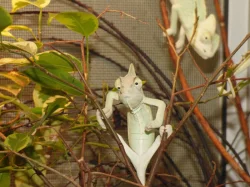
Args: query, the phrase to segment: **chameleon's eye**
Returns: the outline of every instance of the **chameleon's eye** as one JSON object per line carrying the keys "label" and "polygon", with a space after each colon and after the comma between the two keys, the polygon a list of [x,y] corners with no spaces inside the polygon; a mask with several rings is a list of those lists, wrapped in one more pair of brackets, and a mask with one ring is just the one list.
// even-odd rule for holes
{"label": "chameleon's eye", "polygon": [[119,77],[115,82],[115,88],[119,90],[121,89],[121,81]]}
{"label": "chameleon's eye", "polygon": [[141,88],[142,84],[142,82],[137,76],[134,80],[134,84],[137,88]]}
{"label": "chameleon's eye", "polygon": [[203,34],[201,38],[201,42],[205,43],[206,44],[211,42],[211,37],[210,33],[206,32],[204,33]]}

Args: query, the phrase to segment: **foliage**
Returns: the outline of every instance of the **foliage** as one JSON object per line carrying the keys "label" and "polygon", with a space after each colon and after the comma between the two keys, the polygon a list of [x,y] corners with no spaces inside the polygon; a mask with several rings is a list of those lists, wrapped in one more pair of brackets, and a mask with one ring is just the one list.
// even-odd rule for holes
{"label": "foliage", "polygon": [[[68,53],[63,53],[56,50],[46,50],[42,49],[43,43],[40,39],[39,32],[37,37],[32,29],[25,25],[16,25],[12,24],[12,19],[10,15],[4,8],[0,7],[0,19],[5,21],[0,22],[0,32],[2,37],[8,41],[1,40],[0,47],[0,51],[10,55],[0,59],[0,66],[8,66],[14,69],[8,72],[0,72],[0,77],[7,79],[12,83],[5,84],[1,84],[0,88],[3,92],[0,95],[2,108],[9,103],[14,106],[17,118],[0,128],[0,133],[6,137],[0,149],[14,153],[8,157],[1,153],[0,183],[5,186],[9,186],[11,179],[11,173],[15,170],[15,182],[16,186],[24,186],[26,187],[35,185],[42,186],[44,182],[40,175],[46,175],[46,170],[38,165],[37,167],[31,162],[16,156],[16,154],[21,153],[42,164],[47,164],[49,155],[48,151],[52,150],[66,154],[65,152],[68,148],[63,143],[63,137],[58,138],[58,132],[62,130],[62,125],[66,122],[72,130],[80,130],[83,132],[93,129],[98,129],[95,121],[86,122],[83,117],[73,118],[67,114],[68,110],[73,107],[74,97],[85,98],[85,90],[83,82],[78,78],[77,74],[83,74],[83,62],[74,56]],[[94,15],[84,12],[63,12],[54,15],[50,15],[47,22],[51,22],[53,18],[73,31],[80,34],[85,37],[90,37],[98,28],[98,20]],[[50,0],[39,0],[35,1],[25,0],[12,0],[12,12],[16,12],[30,5],[37,7],[40,11],[38,25],[38,29],[41,29],[41,17],[44,8],[50,5]],[[25,104],[22,100],[22,93],[26,88],[32,86],[33,90],[33,105]],[[11,31],[25,31],[30,33],[35,42],[27,41],[14,35]],[[31,128],[24,130],[14,127],[18,124],[23,124],[22,126],[30,125]],[[95,142],[89,142],[93,145],[107,148],[107,145]],[[5,113],[13,113],[13,110],[1,110]],[[87,125],[82,126],[84,120]],[[9,160],[9,162],[1,162],[4,160]],[[42,173],[38,174],[40,168]]]}
{"label": "foliage", "polygon": [[[87,111],[101,109],[88,84],[89,72],[88,68],[90,59],[89,41],[99,27],[100,19],[107,25],[100,27],[130,49],[147,71],[156,80],[152,83],[159,86],[161,93],[149,87],[150,82],[143,81],[148,91],[158,97],[168,101],[168,108],[165,118],[166,123],[172,123],[172,118],[179,122],[174,129],[174,136],[178,138],[194,152],[199,163],[196,168],[204,177],[200,180],[203,186],[214,186],[223,173],[212,164],[216,158],[211,154],[208,145],[213,143],[221,153],[240,175],[247,173],[247,169],[239,156],[229,143],[228,148],[233,152],[236,159],[231,159],[225,148],[215,136],[214,131],[226,142],[221,134],[214,127],[212,131],[210,125],[196,107],[200,103],[205,103],[213,99],[225,96],[231,99],[237,96],[237,92],[249,85],[249,78],[241,79],[237,81],[234,76],[248,68],[250,64],[250,53],[246,53],[238,65],[229,65],[225,61],[210,79],[205,77],[206,82],[200,86],[204,89],[196,99],[192,97],[191,89],[186,84],[185,77],[181,77],[180,81],[185,89],[180,91],[187,97],[179,96],[176,85],[177,79],[183,72],[178,70],[181,66],[181,60],[187,46],[181,54],[177,54],[172,44],[169,48],[176,64],[176,72],[170,80],[151,58],[132,41],[121,32],[109,21],[100,17],[106,12],[116,12],[134,19],[139,20],[121,11],[107,9],[97,17],[96,12],[78,1],[70,1],[92,12],[67,12],[51,13],[43,10],[50,5],[51,0],[11,0],[13,14],[17,13],[27,7],[32,6],[38,19],[36,29],[32,29],[28,25],[16,25],[16,21],[4,8],[0,7],[0,51],[5,56],[0,58],[0,67],[7,70],[0,72],[0,78],[8,81],[0,85],[0,138],[4,141],[0,141],[0,186],[10,186],[12,181],[18,187],[46,186],[53,186],[46,177],[48,172],[52,172],[76,186],[84,186],[84,180],[95,185],[96,177],[93,175],[101,175],[108,178],[104,185],[111,186],[110,178],[112,177],[135,186],[141,186],[137,181],[133,183],[129,176],[134,176],[134,170],[126,159],[126,155],[114,130],[109,121],[105,121],[108,128],[108,132],[101,130],[95,116],[91,116]],[[167,153],[166,148],[173,138],[171,136],[161,147],[149,174],[149,186],[156,171],[155,167],[159,164],[159,159],[162,155],[164,165],[171,165],[171,169],[167,169],[168,173],[173,167],[179,176],[165,174],[157,176],[164,184],[170,181],[169,176],[175,179],[179,185],[191,186],[189,182],[181,172]],[[51,25],[57,22],[62,25],[64,30],[79,36],[82,40],[72,41],[61,41],[47,42],[42,38],[43,20],[47,18],[47,24]],[[74,180],[75,176],[71,172],[64,173],[58,172],[55,168],[62,163],[72,165],[72,161],[79,166],[79,183]],[[58,50],[53,44],[65,44],[72,43],[78,47],[81,52],[81,59],[67,52]],[[213,98],[206,101],[200,101],[208,87],[215,84],[219,92]],[[100,151],[106,148],[115,155],[115,161],[107,163],[103,162],[107,156]],[[113,119],[115,127],[119,128],[123,117],[116,108]],[[86,161],[84,157],[85,146],[95,155],[91,160]],[[98,55],[102,58],[124,69],[122,65],[103,55]],[[19,32],[26,32],[31,37],[28,41],[19,36]],[[189,128],[184,128],[184,123],[188,123],[189,127],[195,130],[197,137],[193,138]],[[116,142],[118,146],[112,145],[107,141],[107,135],[112,137]],[[31,90],[32,100],[26,100],[25,95],[26,90]],[[71,134],[73,143],[65,140],[65,134]],[[103,96],[108,89],[108,86],[103,86]],[[212,143],[204,138],[206,132]],[[180,129],[184,129],[180,135],[176,135]],[[228,91],[225,87],[229,83]],[[114,174],[117,169],[119,175]],[[93,54],[99,54],[93,50]],[[118,91],[115,87],[112,91]],[[167,40],[170,45],[171,40]],[[227,70],[222,73],[222,69]],[[78,142],[82,142],[80,147]],[[201,125],[204,131],[200,129]],[[213,80],[218,77],[217,81]]]}

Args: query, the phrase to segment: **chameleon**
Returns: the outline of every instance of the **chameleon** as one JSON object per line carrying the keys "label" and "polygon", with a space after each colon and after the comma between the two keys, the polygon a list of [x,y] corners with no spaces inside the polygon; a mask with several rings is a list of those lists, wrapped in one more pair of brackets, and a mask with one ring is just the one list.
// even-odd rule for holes
{"label": "chameleon", "polygon": [[[152,157],[157,150],[160,145],[163,132],[167,132],[167,138],[172,134],[172,126],[170,125],[163,126],[164,113],[166,105],[164,101],[157,99],[150,98],[145,96],[142,88],[143,84],[141,79],[137,76],[135,72],[134,65],[130,64],[129,70],[127,74],[123,77],[119,77],[115,82],[115,87],[117,91],[109,91],[107,95],[104,109],[102,109],[107,118],[108,118],[112,115],[113,109],[112,105],[114,100],[117,100],[124,104],[129,110],[127,114],[128,145],[125,141],[121,135],[117,134],[124,148],[126,153],[133,165],[136,170],[137,175],[142,184],[145,185],[145,181],[146,179],[145,175],[146,169]],[[102,128],[106,130],[106,128],[99,110],[96,111],[97,120]],[[150,105],[158,107],[157,108],[155,119],[153,117]],[[155,139],[155,128],[159,128],[159,134]]]}
{"label": "chameleon", "polygon": [[[211,13],[207,18],[207,12],[206,7],[205,0],[170,0],[172,5],[171,10],[170,20],[171,22],[170,27],[166,31],[168,35],[176,35],[177,31],[178,19],[180,23],[180,28],[178,38],[175,44],[176,50],[178,53],[183,49],[185,42],[185,36],[189,42],[192,39],[192,40],[190,44],[197,53],[200,56],[204,59],[207,59],[213,57],[219,47],[220,39],[219,35],[215,33],[216,29],[216,20],[215,16]],[[195,25],[196,20],[198,18],[196,30]],[[194,34],[193,38],[192,38],[193,32]],[[198,15],[196,19],[196,14]],[[167,35],[164,33],[165,37]]]}

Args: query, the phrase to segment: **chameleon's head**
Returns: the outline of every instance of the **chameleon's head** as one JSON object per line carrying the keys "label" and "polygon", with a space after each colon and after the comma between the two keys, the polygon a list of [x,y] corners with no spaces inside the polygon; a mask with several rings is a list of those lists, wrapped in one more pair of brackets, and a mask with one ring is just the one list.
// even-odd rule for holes
{"label": "chameleon's head", "polygon": [[220,39],[219,35],[215,33],[216,29],[216,20],[214,15],[210,14],[204,21],[198,23],[200,24],[197,27],[196,32],[193,39],[191,44],[196,52],[204,59],[207,59],[213,57],[217,50],[219,46],[219,43]]}
{"label": "chameleon's head", "polygon": [[142,87],[142,83],[141,79],[137,77],[135,72],[134,65],[132,64],[130,64],[129,70],[126,76],[122,77],[119,77],[115,82],[115,86],[118,91],[119,97],[121,102],[132,110],[138,107],[141,103],[143,99],[144,94],[143,93]]}

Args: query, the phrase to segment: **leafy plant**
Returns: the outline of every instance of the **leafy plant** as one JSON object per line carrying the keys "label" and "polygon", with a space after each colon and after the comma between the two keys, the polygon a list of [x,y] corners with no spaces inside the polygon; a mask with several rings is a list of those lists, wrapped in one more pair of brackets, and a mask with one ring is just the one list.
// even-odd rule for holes
{"label": "leafy plant", "polygon": [[[124,66],[111,58],[105,56],[90,48],[89,43],[96,31],[100,28],[111,35],[129,49],[133,55],[137,58],[140,65],[148,70],[149,75],[154,78],[152,87],[149,82],[143,84],[151,94],[164,100],[169,100],[164,123],[169,124],[175,123],[173,136],[168,139],[164,140],[149,171],[147,185],[151,186],[156,175],[159,180],[159,187],[171,182],[177,186],[192,186],[192,179],[186,178],[190,176],[177,167],[180,167],[167,151],[168,146],[174,137],[180,140],[193,154],[198,164],[194,166],[201,176],[199,180],[202,186],[214,186],[226,182],[222,179],[225,175],[225,167],[220,162],[214,163],[218,158],[213,155],[209,145],[214,145],[221,157],[222,162],[228,162],[242,178],[241,182],[249,183],[250,179],[246,165],[230,143],[224,139],[224,135],[211,125],[199,109],[197,105],[225,96],[231,100],[235,98],[242,130],[246,140],[248,154],[250,154],[250,143],[247,125],[240,103],[238,92],[249,85],[249,78],[236,79],[235,75],[249,67],[249,52],[244,55],[239,65],[234,65],[230,62],[231,56],[217,68],[211,77],[204,76],[204,83],[193,88],[189,86],[181,68],[181,61],[184,54],[188,49],[189,43],[181,54],[177,53],[171,39],[167,38],[171,57],[176,67],[174,75],[170,80],[166,74],[136,43],[131,40],[107,19],[102,17],[104,13],[114,12],[144,23],[136,18],[122,11],[107,9],[100,14],[79,1],[69,1],[89,12],[50,12],[43,10],[50,6],[51,0],[11,0],[12,8],[11,13],[31,14],[37,16],[37,28],[31,28],[27,25],[15,25],[16,21],[4,8],[0,6],[0,52],[5,55],[0,60],[0,67],[5,70],[0,72],[0,78],[8,81],[0,84],[0,139],[0,186],[11,186],[14,182],[16,187],[54,186],[47,177],[48,172],[54,173],[60,182],[62,178],[66,180],[64,186],[70,183],[74,186],[96,186],[100,180],[97,176],[107,179],[102,183],[108,186],[117,186],[122,182],[134,186],[141,186],[133,168],[110,121],[102,114],[107,127],[107,131],[101,130],[95,116],[88,111],[98,109],[102,113],[102,108],[88,83],[90,73],[89,66],[91,53],[117,66],[122,70],[127,70]],[[64,30],[80,37],[82,39],[72,41],[50,38],[48,43],[43,37],[43,19],[47,19],[48,28],[56,22],[63,26]],[[81,60],[69,52],[65,52],[53,44],[66,45],[73,45],[79,49]],[[112,121],[116,129],[120,127],[121,121],[126,121],[117,106]],[[208,88],[216,84],[218,91],[215,96],[204,101],[202,99]],[[168,29],[165,1],[160,0],[165,26]],[[65,173],[54,168],[63,164],[69,165],[70,171]],[[106,162],[108,154],[100,152],[107,149],[115,158]],[[30,39],[26,40],[15,33],[20,32],[26,32]],[[71,169],[72,163],[77,163],[77,175],[72,174]],[[191,91],[197,88],[203,88],[196,98]],[[85,157],[86,148],[93,155],[88,161]],[[33,7],[34,11],[30,12],[21,12],[26,7]],[[163,173],[157,172],[157,168],[160,164],[162,160]],[[109,89],[105,83],[102,88],[104,96]],[[106,137],[111,137],[118,145],[110,144]],[[27,100],[24,94],[28,89],[32,97]],[[177,83],[179,79],[183,89],[179,90]],[[162,30],[166,30],[162,25],[158,23]],[[228,153],[227,149],[232,152],[233,156]],[[243,42],[250,38],[249,34]],[[159,91],[154,89],[157,84]],[[118,91],[114,87],[111,91]],[[71,137],[69,141],[64,137]],[[218,141],[219,136],[223,141]],[[230,86],[226,89],[228,82]]]}
{"label": "leafy plant", "polygon": [[[39,0],[35,1],[23,0],[12,0],[12,12],[16,12],[29,5],[39,8],[38,37],[36,37],[32,29],[24,25],[12,25],[12,20],[10,14],[2,7],[0,7],[0,16],[1,20],[0,27],[1,39],[2,37],[14,39],[14,42],[1,40],[0,47],[1,51],[10,55],[8,57],[0,59],[0,66],[11,66],[19,69],[19,71],[1,72],[0,76],[12,81],[12,84],[1,85],[0,89],[8,92],[1,93],[0,97],[3,101],[1,107],[10,102],[13,106],[17,117],[12,121],[1,128],[1,135],[5,140],[1,146],[1,150],[8,154],[11,153],[11,156],[5,158],[1,152],[2,158],[9,160],[10,166],[7,161],[1,165],[2,171],[0,177],[1,184],[9,185],[11,180],[10,173],[14,172],[16,186],[25,186],[42,185],[47,182],[46,177],[46,169],[40,167],[48,162],[46,150],[49,151],[51,148],[64,154],[68,147],[62,143],[64,140],[62,136],[58,137],[59,131],[62,131],[61,127],[66,121],[72,129],[79,129],[84,119],[80,118],[72,118],[66,112],[71,108],[74,97],[85,98],[85,92],[84,83],[76,75],[86,73],[83,69],[82,61],[70,54],[61,52],[56,50],[47,50],[45,51],[41,48],[43,45],[41,37],[41,22],[43,9],[49,5],[50,0]],[[50,15],[49,20],[55,19],[74,32],[79,33],[84,37],[90,37],[98,28],[98,20],[94,15],[84,12],[67,12]],[[33,106],[27,105],[20,100],[23,90],[32,83],[33,85]],[[14,30],[21,30],[29,32],[36,42],[27,41],[17,37],[10,32]],[[97,129],[97,125],[93,125],[93,120],[90,124],[86,124],[84,132],[93,129]],[[24,124],[19,127],[30,125],[31,127],[24,131],[15,126],[19,123]],[[32,161],[23,159],[17,156],[20,152],[25,157],[29,157]],[[13,113],[13,110],[3,110],[4,113]],[[107,147],[105,145],[92,142],[94,145]],[[41,165],[35,166],[34,163],[39,162]],[[76,183],[70,179],[69,181],[76,185]],[[40,168],[42,172],[37,173]]]}

